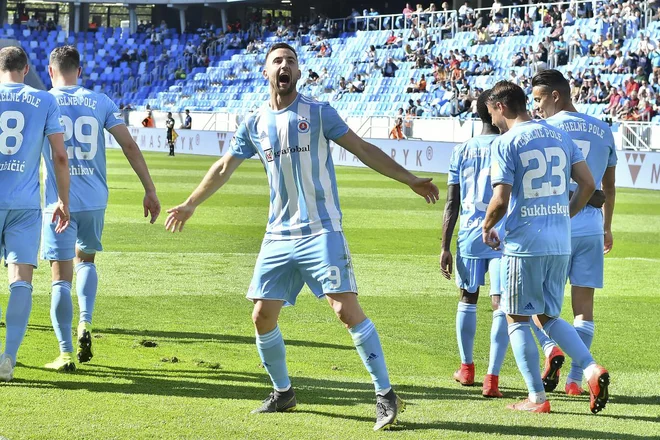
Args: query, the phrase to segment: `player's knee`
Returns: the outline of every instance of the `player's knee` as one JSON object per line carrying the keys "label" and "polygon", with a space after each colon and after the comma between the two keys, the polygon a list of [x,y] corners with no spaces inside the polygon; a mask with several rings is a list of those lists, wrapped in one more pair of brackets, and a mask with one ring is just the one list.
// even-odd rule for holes
{"label": "player's knee", "polygon": [[493,311],[495,311],[499,309],[500,307],[500,302],[501,296],[499,295],[492,295],[491,298],[491,306]]}
{"label": "player's knee", "polygon": [[265,310],[256,306],[252,314],[252,320],[255,326],[259,333],[263,333],[274,329],[277,324],[277,316],[272,314]]}
{"label": "player's knee", "polygon": [[341,303],[342,302],[335,301],[332,305],[334,311],[339,320],[348,328],[352,327],[367,319],[360,307],[358,305],[357,307]]}
{"label": "player's knee", "polygon": [[479,290],[478,290],[474,293],[470,293],[466,290],[465,289],[461,289],[461,296],[459,300],[460,302],[468,304],[477,304],[477,302],[479,294]]}

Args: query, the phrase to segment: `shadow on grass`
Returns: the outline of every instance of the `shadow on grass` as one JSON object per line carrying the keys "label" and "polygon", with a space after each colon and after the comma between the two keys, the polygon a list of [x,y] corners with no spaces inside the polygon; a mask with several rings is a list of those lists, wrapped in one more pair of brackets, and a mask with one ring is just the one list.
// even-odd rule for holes
{"label": "shadow on grass", "polygon": [[[53,380],[27,380],[15,378],[10,385],[34,388],[72,390],[84,390],[99,393],[141,394],[215,399],[262,400],[270,390],[270,384],[266,373],[200,369],[138,369],[123,367],[92,365],[68,374],[57,373],[41,368],[26,366],[20,367],[51,373]],[[306,404],[347,406],[376,403],[372,383],[348,382],[304,377],[291,377],[299,402]],[[462,389],[402,385],[395,388],[405,399],[418,400],[481,400],[480,391],[466,392]]]}
{"label": "shadow on grass", "polygon": [[[230,335],[191,332],[178,332],[151,330],[143,330],[112,328],[96,328],[93,333],[102,335],[104,334],[130,336],[153,339],[172,339],[181,344],[197,343],[201,341],[212,341],[220,343],[233,344],[242,344],[255,345],[255,338],[252,336]],[[322,348],[342,350],[355,350],[355,346],[290,339],[285,338],[285,344],[291,346],[298,346],[316,348]],[[52,327],[41,325],[29,325],[27,328],[31,330],[53,332]]]}
{"label": "shadow on grass", "polygon": [[[548,427],[544,422],[544,415],[529,415],[539,422],[539,426],[524,426],[517,425],[509,426],[471,422],[467,423],[446,421],[437,421],[426,423],[405,423],[405,413],[392,430],[402,430],[410,431],[439,430],[466,433],[504,435],[531,438],[545,438],[606,439],[627,440],[648,439],[648,436],[629,434],[614,433],[582,429]],[[368,423],[374,423],[373,418],[311,410],[298,409],[297,413],[304,413],[340,419],[345,419]],[[450,439],[452,434],[447,434]]]}

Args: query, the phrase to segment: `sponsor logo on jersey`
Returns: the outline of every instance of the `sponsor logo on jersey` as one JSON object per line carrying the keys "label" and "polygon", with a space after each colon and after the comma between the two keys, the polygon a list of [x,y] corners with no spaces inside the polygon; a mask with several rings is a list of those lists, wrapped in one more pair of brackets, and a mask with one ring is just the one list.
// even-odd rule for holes
{"label": "sponsor logo on jersey", "polygon": [[279,151],[273,151],[271,148],[264,150],[265,157],[268,162],[272,162],[275,158],[279,158],[279,157],[288,155],[301,153],[310,151],[310,146],[308,145],[304,147],[297,146],[283,149]]}

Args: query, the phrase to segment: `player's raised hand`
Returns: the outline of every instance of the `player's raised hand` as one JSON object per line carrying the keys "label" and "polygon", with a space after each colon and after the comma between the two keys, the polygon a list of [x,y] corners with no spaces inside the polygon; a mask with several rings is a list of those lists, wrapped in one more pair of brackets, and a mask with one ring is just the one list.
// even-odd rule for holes
{"label": "player's raised hand", "polygon": [[168,210],[167,209],[168,216],[165,223],[165,229],[173,233],[177,231],[181,232],[186,222],[193,214],[195,210],[195,207],[188,205],[184,203]]}
{"label": "player's raised hand", "polygon": [[57,222],[55,229],[55,233],[62,233],[69,226],[70,220],[70,215],[68,206],[64,204],[60,199],[58,201],[55,207],[51,221],[53,223]]}
{"label": "player's raised hand", "polygon": [[158,198],[155,192],[147,192],[143,200],[144,214],[145,218],[151,215],[150,223],[154,224],[159,215],[161,211],[161,206]]}
{"label": "player's raised hand", "polygon": [[452,278],[451,277],[453,266],[453,257],[450,251],[443,250],[440,257],[440,267],[442,275],[448,280]]}
{"label": "player's raised hand", "polygon": [[613,245],[613,236],[611,231],[605,231],[604,236],[604,254],[605,254],[609,253],[612,249]]}
{"label": "player's raised hand", "polygon": [[482,234],[483,242],[490,247],[495,250],[500,250],[500,244],[501,244],[500,240],[499,235],[495,229],[491,229],[487,230],[484,230]]}
{"label": "player's raised hand", "polygon": [[439,197],[439,191],[436,185],[432,183],[432,178],[422,178],[416,177],[409,185],[412,190],[419,195],[425,198],[426,202],[435,204]]}

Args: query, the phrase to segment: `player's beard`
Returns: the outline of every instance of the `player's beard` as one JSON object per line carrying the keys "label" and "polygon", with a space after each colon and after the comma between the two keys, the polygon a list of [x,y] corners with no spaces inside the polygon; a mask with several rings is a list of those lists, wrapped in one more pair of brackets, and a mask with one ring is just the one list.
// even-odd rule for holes
{"label": "player's beard", "polygon": [[281,81],[281,74],[276,75],[276,77],[271,82],[271,88],[277,95],[282,96],[286,96],[296,91],[297,79],[294,79],[294,76],[292,72],[285,72],[288,76],[288,81],[284,82]]}

